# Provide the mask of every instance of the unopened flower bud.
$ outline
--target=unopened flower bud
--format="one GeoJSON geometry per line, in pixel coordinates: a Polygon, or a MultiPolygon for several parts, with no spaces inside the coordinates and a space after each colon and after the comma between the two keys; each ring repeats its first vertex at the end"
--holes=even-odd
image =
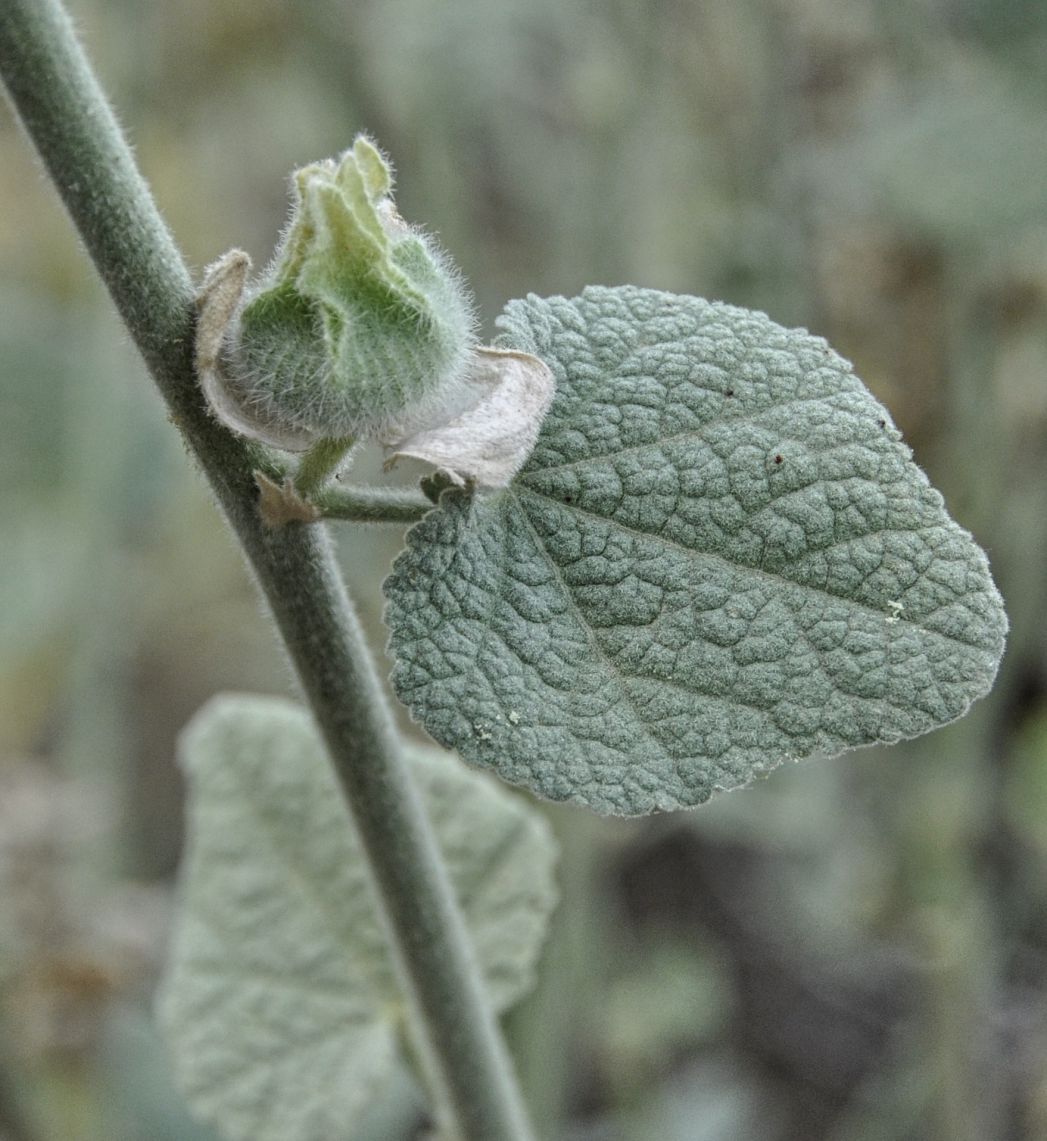
{"type": "Polygon", "coordinates": [[[197,353],[202,382],[216,414],[236,431],[287,450],[305,450],[320,439],[403,437],[461,412],[474,398],[466,379],[475,344],[472,303],[458,272],[428,236],[402,221],[391,199],[392,175],[388,162],[368,139],[360,135],[339,161],[327,160],[304,167],[294,175],[295,199],[290,224],[272,265],[257,284],[244,286],[249,265],[244,254],[234,251],[216,265],[203,285],[197,353]]]}

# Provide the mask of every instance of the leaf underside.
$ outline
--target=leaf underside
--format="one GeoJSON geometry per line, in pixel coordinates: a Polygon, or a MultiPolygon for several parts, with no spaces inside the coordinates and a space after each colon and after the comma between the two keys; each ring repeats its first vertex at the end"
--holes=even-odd
{"type": "Polygon", "coordinates": [[[490,495],[451,490],[412,531],[386,585],[396,691],[428,733],[467,759],[547,798],[580,802],[602,813],[632,815],[700,804],[716,791],[743,785],[787,760],[912,737],[956,718],[990,688],[1002,652],[1007,622],[983,552],[949,516],[884,409],[822,339],[775,325],[765,315],[695,298],[627,287],[586,289],[580,297],[514,300],[501,319],[503,345],[540,356],[554,371],[558,391],[533,453],[508,489],[490,495]]]}
{"type": "MultiPolygon", "coordinates": [[[[158,1005],[181,1085],[195,1111],[235,1141],[350,1141],[366,1108],[382,1095],[397,1067],[405,1013],[357,839],[320,741],[305,710],[277,699],[226,694],[205,706],[182,736],[182,760],[190,782],[188,847],[182,870],[182,904],[158,1005]]],[[[529,989],[555,895],[552,880],[553,844],[545,821],[528,805],[436,749],[418,746],[408,754],[468,924],[495,1008],[505,1009],[529,989]]]]}

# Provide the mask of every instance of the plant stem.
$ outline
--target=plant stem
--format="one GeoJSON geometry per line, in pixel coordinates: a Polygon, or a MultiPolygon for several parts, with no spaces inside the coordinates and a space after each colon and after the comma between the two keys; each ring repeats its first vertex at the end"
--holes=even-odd
{"type": "Polygon", "coordinates": [[[257,514],[253,470],[272,466],[256,449],[228,432],[209,416],[193,371],[194,292],[189,273],[162,219],[58,0],[4,0],[0,6],[0,70],[12,100],[187,443],[206,474],[264,592],[324,737],[368,858],[401,977],[418,1018],[437,1112],[448,1135],[468,1141],[524,1141],[530,1134],[505,1047],[484,994],[482,978],[430,828],[404,762],[391,713],[322,526],[295,524],[268,531],[257,514]]]}
{"type": "Polygon", "coordinates": [[[337,469],[355,442],[352,437],[324,439],[316,443],[304,455],[300,461],[294,480],[296,488],[302,496],[307,496],[325,484],[328,479],[337,469]]]}
{"type": "Polygon", "coordinates": [[[320,512],[324,518],[360,522],[401,524],[414,523],[434,507],[434,503],[420,492],[407,489],[382,489],[363,486],[345,486],[331,485],[313,493],[308,499],[320,512]]]}

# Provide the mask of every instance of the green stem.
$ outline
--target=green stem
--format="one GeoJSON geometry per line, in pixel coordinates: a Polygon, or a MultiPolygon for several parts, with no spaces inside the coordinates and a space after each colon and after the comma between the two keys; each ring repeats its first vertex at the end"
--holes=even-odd
{"type": "Polygon", "coordinates": [[[433,835],[407,771],[389,708],[322,526],[294,524],[277,530],[265,529],[257,512],[253,470],[271,467],[257,450],[230,434],[208,415],[193,370],[194,291],[189,273],[162,219],[58,0],[4,0],[0,7],[0,71],[11,97],[119,311],[243,547],[270,606],[324,737],[366,852],[403,982],[419,1021],[437,1111],[447,1132],[466,1141],[521,1141],[530,1135],[506,1050],[483,991],[482,978],[433,835]]]}
{"type": "Polygon", "coordinates": [[[311,493],[320,488],[335,471],[354,443],[353,437],[321,439],[304,454],[299,464],[294,480],[297,491],[304,497],[310,497],[311,493]]]}
{"type": "Polygon", "coordinates": [[[309,496],[309,502],[315,506],[326,519],[377,523],[406,524],[415,522],[433,508],[433,503],[420,492],[407,489],[385,489],[360,486],[340,486],[332,485],[309,496]]]}

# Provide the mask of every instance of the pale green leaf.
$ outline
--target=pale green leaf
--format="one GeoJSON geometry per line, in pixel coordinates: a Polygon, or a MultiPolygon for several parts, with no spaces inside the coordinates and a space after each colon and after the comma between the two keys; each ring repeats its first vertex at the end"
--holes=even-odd
{"type": "MultiPolygon", "coordinates": [[[[330,766],[306,710],[278,699],[231,695],[214,699],[197,715],[182,737],[181,757],[190,787],[188,845],[182,872],[182,906],[158,1006],[178,1076],[194,1110],[236,1141],[352,1141],[352,1126],[393,1075],[405,1015],[355,835],[330,766]]],[[[503,1010],[528,990],[554,898],[552,882],[553,843],[544,820],[526,803],[437,750],[415,746],[408,753],[467,919],[495,1007],[503,1010]]]]}
{"type": "Polygon", "coordinates": [[[626,815],[693,805],[792,759],[915,736],[958,717],[990,688],[1002,651],[1007,622],[983,552],[948,515],[884,410],[822,339],[774,325],[765,315],[693,298],[628,287],[588,289],[579,297],[512,301],[501,321],[506,345],[542,357],[554,370],[558,392],[530,458],[508,489],[491,494],[445,491],[437,508],[415,526],[386,586],[397,692],[433,738],[545,797],[626,815]]]}

